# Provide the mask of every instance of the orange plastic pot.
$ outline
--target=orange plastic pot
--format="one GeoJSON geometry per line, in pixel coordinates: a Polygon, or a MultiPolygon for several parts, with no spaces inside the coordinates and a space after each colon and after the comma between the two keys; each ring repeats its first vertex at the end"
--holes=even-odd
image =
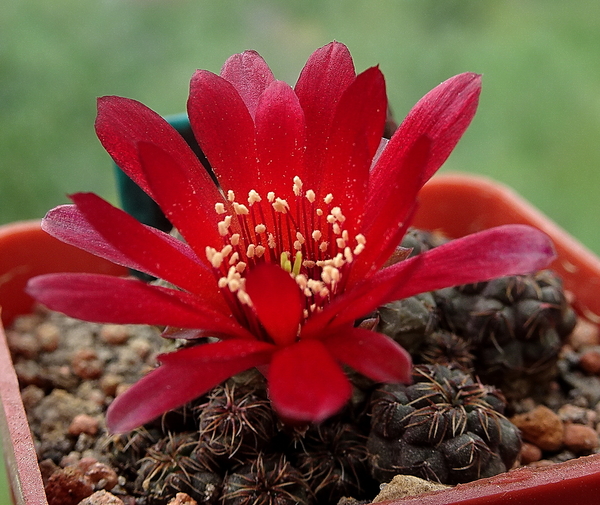
{"type": "MultiPolygon", "coordinates": [[[[122,275],[127,273],[126,269],[61,242],[42,231],[39,221],[28,221],[0,226],[0,306],[2,322],[7,325],[18,315],[30,312],[34,302],[23,290],[29,278],[40,274],[56,272],[86,272],[122,275]]],[[[45,494],[36,454],[20,394],[17,378],[11,359],[4,332],[0,323],[0,393],[2,401],[2,409],[0,413],[0,428],[9,483],[14,503],[20,505],[48,505],[45,494]]]]}
{"type": "MultiPolygon", "coordinates": [[[[483,178],[461,175],[439,175],[425,186],[420,195],[420,207],[413,223],[420,228],[441,231],[454,238],[498,225],[510,223],[528,223],[548,233],[554,241],[559,256],[552,267],[563,276],[566,288],[575,294],[577,311],[597,324],[600,312],[600,260],[509,189],[483,178]]],[[[588,505],[596,502],[600,491],[600,454],[540,469],[519,469],[495,477],[416,497],[387,502],[387,505],[448,505],[452,504],[475,505],[588,505]]],[[[3,307],[3,321],[8,324],[16,315],[30,311],[32,300],[22,292],[28,277],[51,271],[84,271],[123,274],[124,270],[48,237],[39,228],[39,222],[0,227],[0,303],[3,307]]],[[[0,328],[0,385],[3,403],[1,425],[10,483],[16,503],[27,505],[46,504],[41,478],[18,387],[4,335],[0,328]]]]}

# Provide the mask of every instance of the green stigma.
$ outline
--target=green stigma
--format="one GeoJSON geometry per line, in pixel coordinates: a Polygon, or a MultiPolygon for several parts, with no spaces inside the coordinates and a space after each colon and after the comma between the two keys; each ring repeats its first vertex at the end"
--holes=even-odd
{"type": "Polygon", "coordinates": [[[292,265],[287,252],[282,252],[280,256],[280,265],[282,269],[289,273],[293,272],[292,271],[292,265]]]}
{"type": "Polygon", "coordinates": [[[292,272],[294,276],[298,276],[300,274],[300,270],[302,265],[302,254],[300,251],[296,252],[295,259],[292,272]]]}

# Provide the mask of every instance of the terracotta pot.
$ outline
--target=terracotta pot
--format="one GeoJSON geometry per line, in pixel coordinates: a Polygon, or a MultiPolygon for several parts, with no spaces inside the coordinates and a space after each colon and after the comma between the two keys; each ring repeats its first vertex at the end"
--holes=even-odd
{"type": "MultiPolygon", "coordinates": [[[[600,285],[600,260],[510,190],[483,178],[460,175],[439,175],[424,187],[420,198],[421,204],[414,225],[426,229],[439,229],[454,238],[494,226],[509,223],[529,223],[548,233],[554,240],[559,256],[552,267],[563,276],[566,288],[576,295],[578,313],[597,323],[600,318],[600,298],[596,294],[600,285]]],[[[600,493],[600,455],[584,457],[565,463],[538,469],[524,468],[443,491],[391,502],[387,505],[447,505],[451,504],[486,505],[510,504],[515,505],[590,505],[600,493]]],[[[32,300],[22,292],[28,278],[45,272],[66,271],[81,271],[123,274],[124,270],[53,239],[41,232],[38,221],[0,227],[0,303],[3,307],[2,321],[7,325],[16,315],[30,311],[32,300]]],[[[3,404],[1,426],[10,483],[15,503],[28,505],[47,504],[33,446],[4,334],[0,328],[0,386],[3,404]]]]}

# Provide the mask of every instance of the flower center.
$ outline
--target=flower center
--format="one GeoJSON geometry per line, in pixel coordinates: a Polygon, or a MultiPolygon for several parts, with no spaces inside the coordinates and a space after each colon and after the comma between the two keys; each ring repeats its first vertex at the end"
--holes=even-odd
{"type": "Polygon", "coordinates": [[[299,177],[293,177],[294,200],[290,203],[273,192],[268,192],[265,200],[255,189],[248,192],[247,205],[238,202],[232,190],[227,193],[228,204],[216,203],[215,212],[223,218],[218,224],[219,233],[223,238],[222,250],[206,247],[207,258],[212,265],[218,280],[219,287],[237,316],[251,308],[252,303],[245,289],[245,272],[263,262],[276,263],[293,276],[305,297],[305,320],[314,312],[321,310],[336,295],[343,291],[348,272],[354,259],[365,248],[365,237],[361,234],[352,236],[346,225],[346,219],[340,207],[335,205],[333,194],[328,194],[319,203],[313,190],[303,190],[303,184],[299,177]]]}

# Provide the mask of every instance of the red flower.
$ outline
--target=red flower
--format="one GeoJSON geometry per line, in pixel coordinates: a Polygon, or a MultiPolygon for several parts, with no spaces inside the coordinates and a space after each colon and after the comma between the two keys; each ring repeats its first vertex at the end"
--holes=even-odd
{"type": "Polygon", "coordinates": [[[79,318],[100,322],[156,324],[185,329],[174,334],[181,337],[218,336],[220,341],[159,356],[160,366],[115,400],[108,411],[108,426],[114,431],[126,431],[191,400],[238,372],[257,366],[266,372],[272,405],[283,417],[318,422],[338,411],[350,397],[351,387],[340,365],[345,364],[379,382],[409,382],[410,358],[400,346],[384,335],[353,327],[354,320],[384,303],[426,291],[540,269],[553,258],[553,248],[545,234],[524,226],[507,226],[475,234],[382,269],[403,236],[415,208],[417,192],[446,159],[474,116],[480,91],[480,76],[463,73],[441,84],[419,101],[386,146],[381,140],[387,107],[384,79],[377,66],[356,75],[346,46],[333,42],[315,52],[304,67],[295,88],[274,79],[268,66],[255,51],[231,56],[218,75],[199,69],[192,78],[188,110],[191,126],[221,185],[217,188],[183,139],[161,117],[136,101],[118,97],[100,98],[96,130],[101,142],[119,166],[153,198],[185,239],[184,243],[142,224],[92,193],[72,195],[73,204],[55,208],[44,218],[43,228],[60,239],[115,262],[162,278],[174,287],[149,285],[137,280],[87,274],[52,274],[33,279],[28,291],[51,308],[79,318]]]}

